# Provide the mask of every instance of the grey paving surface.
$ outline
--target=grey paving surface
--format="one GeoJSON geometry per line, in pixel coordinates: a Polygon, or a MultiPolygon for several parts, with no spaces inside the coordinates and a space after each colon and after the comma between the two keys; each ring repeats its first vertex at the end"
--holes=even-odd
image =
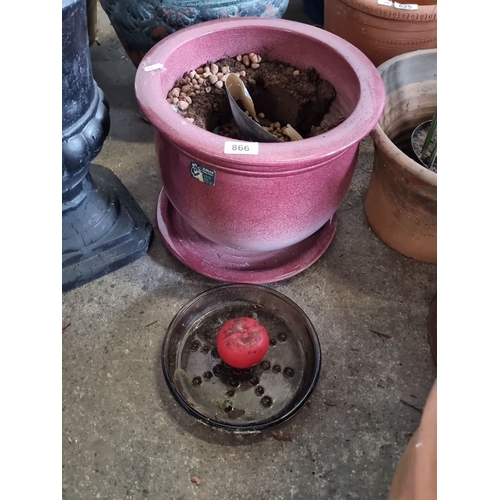
{"type": "MultiPolygon", "coordinates": [[[[218,284],[189,270],[168,253],[157,234],[147,255],[126,267],[63,296],[63,325],[71,325],[63,332],[63,498],[69,499],[274,499],[385,499],[398,458],[419,422],[420,412],[400,402],[404,400],[421,409],[436,375],[426,339],[426,323],[429,305],[436,288],[436,266],[414,262],[389,249],[372,233],[364,217],[363,202],[371,171],[373,152],[370,138],[363,142],[354,180],[339,211],[339,226],[334,241],[321,260],[297,277],[271,286],[294,300],[307,313],[317,330],[322,345],[323,365],[320,381],[307,406],[287,424],[256,436],[232,436],[205,427],[190,418],[175,402],[164,383],[160,363],[160,350],[167,326],[180,307],[197,294],[218,284]],[[202,481],[198,486],[190,480],[194,475],[202,481]],[[382,339],[370,329],[391,336],[382,339]]],[[[152,128],[140,118],[133,92],[134,66],[128,61],[103,11],[99,12],[99,43],[91,48],[94,76],[110,101],[112,127],[103,149],[95,162],[114,170],[151,220],[155,222],[155,207],[161,184],[155,164],[152,128]]],[[[288,18],[301,13],[301,2],[293,2],[288,18]]]]}

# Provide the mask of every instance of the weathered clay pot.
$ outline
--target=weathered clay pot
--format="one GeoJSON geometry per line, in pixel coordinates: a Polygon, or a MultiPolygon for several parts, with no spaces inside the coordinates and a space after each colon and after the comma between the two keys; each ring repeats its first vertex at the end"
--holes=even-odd
{"type": "Polygon", "coordinates": [[[223,18],[248,17],[281,18],[288,6],[289,0],[99,0],[131,61],[137,67],[143,57],[158,41],[180,29],[202,22],[223,18]]]}
{"type": "Polygon", "coordinates": [[[348,189],[354,170],[361,140],[369,134],[379,119],[385,98],[384,88],[378,71],[364,54],[344,40],[324,30],[296,22],[281,20],[240,18],[202,23],[177,32],[158,43],[143,59],[136,73],[136,94],[141,110],[156,129],[156,147],[164,188],[159,200],[157,216],[159,230],[165,244],[176,257],[199,273],[224,281],[251,283],[266,283],[293,276],[311,265],[326,251],[335,231],[335,214],[348,189]],[[336,105],[346,119],[342,124],[322,135],[288,143],[251,143],[242,141],[241,145],[258,144],[258,154],[225,154],[226,138],[200,128],[190,123],[167,103],[166,97],[176,80],[189,71],[209,61],[248,52],[258,53],[264,58],[278,60],[302,69],[313,67],[337,89],[336,105]],[[200,182],[199,172],[204,167],[210,182],[200,182]]]}
{"type": "Polygon", "coordinates": [[[409,441],[397,465],[387,500],[437,500],[437,378],[431,390],[424,408],[421,420],[418,428],[409,441]]]}
{"type": "Polygon", "coordinates": [[[388,2],[392,5],[382,5],[376,0],[325,0],[325,29],[334,33],[349,41],[365,53],[376,66],[395,56],[412,51],[437,48],[437,0],[421,0],[411,4],[418,5],[418,10],[407,10],[395,8],[396,2],[388,2]]]}
{"type": "Polygon", "coordinates": [[[398,148],[395,143],[408,144],[411,133],[418,124],[432,117],[437,108],[437,49],[432,49],[404,54],[389,60],[378,68],[384,83],[386,92],[386,101],[381,118],[372,133],[375,149],[373,170],[365,202],[365,210],[368,221],[375,233],[390,247],[407,256],[423,262],[437,263],[437,174],[419,164],[398,148]]]}

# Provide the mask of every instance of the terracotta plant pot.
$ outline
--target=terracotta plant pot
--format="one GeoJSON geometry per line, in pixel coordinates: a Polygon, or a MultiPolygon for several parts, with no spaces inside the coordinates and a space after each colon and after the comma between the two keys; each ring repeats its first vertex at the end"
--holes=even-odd
{"type": "Polygon", "coordinates": [[[412,159],[397,146],[406,144],[410,147],[410,137],[413,130],[417,125],[433,116],[437,106],[437,49],[407,53],[396,57],[381,65],[378,69],[382,77],[386,91],[386,102],[381,118],[372,133],[375,149],[373,170],[365,202],[365,212],[369,223],[376,234],[388,245],[404,255],[423,262],[437,263],[437,175],[412,159]]]}
{"type": "Polygon", "coordinates": [[[384,88],[377,69],[358,49],[340,38],[321,29],[286,20],[252,19],[233,19],[203,23],[180,31],[158,43],[143,59],[136,74],[136,94],[141,110],[156,129],[156,147],[164,188],[159,200],[157,218],[160,233],[166,246],[185,264],[200,273],[223,281],[249,283],[273,282],[297,274],[317,260],[331,243],[335,229],[335,214],[348,189],[355,167],[360,141],[370,133],[381,114],[384,102],[384,88]],[[289,143],[252,143],[241,141],[242,146],[258,144],[258,154],[225,154],[225,137],[204,130],[189,122],[166,102],[167,93],[185,73],[205,63],[252,51],[269,60],[273,59],[304,69],[312,67],[337,89],[336,106],[347,119],[341,125],[319,136],[289,143]],[[200,182],[196,175],[203,167],[214,182],[200,182]]]}
{"type": "Polygon", "coordinates": [[[325,28],[350,42],[364,52],[376,66],[395,56],[412,51],[437,48],[437,0],[422,0],[413,4],[418,6],[418,10],[406,10],[402,8],[396,8],[397,2],[387,2],[391,5],[381,5],[378,0],[325,0],[325,28]]]}
{"type": "Polygon", "coordinates": [[[290,0],[145,0],[99,0],[131,61],[137,67],[143,57],[158,41],[180,29],[202,22],[223,18],[248,17],[281,18],[287,9],[290,0]]]}

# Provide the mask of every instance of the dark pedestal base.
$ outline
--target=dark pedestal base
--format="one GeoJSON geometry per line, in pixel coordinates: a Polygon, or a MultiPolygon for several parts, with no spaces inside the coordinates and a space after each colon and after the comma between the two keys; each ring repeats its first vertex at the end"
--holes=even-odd
{"type": "Polygon", "coordinates": [[[152,226],[138,205],[116,175],[109,169],[96,165],[91,165],[89,183],[93,184],[88,195],[81,204],[74,208],[63,212],[63,292],[73,289],[120,268],[141,257],[147,252],[152,235],[152,226]]]}

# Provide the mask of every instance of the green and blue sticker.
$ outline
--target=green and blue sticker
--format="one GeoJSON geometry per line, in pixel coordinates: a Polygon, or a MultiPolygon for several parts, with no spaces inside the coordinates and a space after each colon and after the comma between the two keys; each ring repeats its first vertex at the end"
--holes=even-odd
{"type": "Polygon", "coordinates": [[[190,173],[192,177],[210,186],[215,186],[215,180],[216,172],[213,170],[203,166],[198,163],[191,161],[190,169],[190,173]]]}

